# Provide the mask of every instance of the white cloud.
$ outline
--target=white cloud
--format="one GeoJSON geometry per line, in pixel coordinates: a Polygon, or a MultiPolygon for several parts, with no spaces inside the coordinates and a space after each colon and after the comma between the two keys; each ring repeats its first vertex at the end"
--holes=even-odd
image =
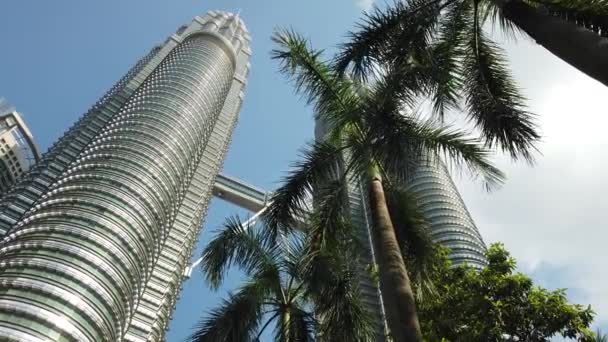
{"type": "Polygon", "coordinates": [[[571,289],[568,293],[571,299],[582,304],[591,304],[597,314],[596,322],[608,322],[608,273],[604,272],[608,254],[606,244],[608,237],[606,214],[608,210],[608,152],[608,136],[605,132],[608,122],[605,103],[608,96],[608,88],[590,79],[530,42],[521,42],[517,45],[509,44],[508,49],[516,79],[528,97],[531,110],[539,115],[538,120],[543,133],[543,141],[539,146],[543,155],[538,156],[536,165],[532,167],[523,163],[514,163],[503,156],[496,162],[508,175],[509,179],[502,189],[490,194],[483,193],[480,185],[458,179],[464,197],[486,242],[502,241],[518,260],[523,271],[529,273],[545,286],[551,288],[565,287],[571,289]]]}
{"type": "Polygon", "coordinates": [[[356,4],[360,9],[364,11],[368,11],[372,9],[375,0],[356,0],[356,4]]]}

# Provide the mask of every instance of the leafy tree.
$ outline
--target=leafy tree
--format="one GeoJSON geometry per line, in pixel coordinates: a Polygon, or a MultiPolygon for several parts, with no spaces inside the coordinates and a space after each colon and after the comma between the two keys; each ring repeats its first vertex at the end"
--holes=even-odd
{"type": "MultiPolygon", "coordinates": [[[[416,341],[421,339],[413,292],[387,203],[385,187],[391,184],[405,184],[413,168],[433,153],[450,159],[456,166],[466,166],[473,174],[482,176],[488,186],[501,183],[503,174],[487,161],[488,152],[480,141],[472,138],[465,132],[436,126],[431,122],[424,122],[414,115],[403,110],[410,97],[401,91],[407,81],[418,77],[406,69],[396,69],[379,76],[372,85],[366,86],[342,76],[321,60],[322,51],[312,50],[304,38],[290,31],[276,32],[273,39],[278,45],[272,56],[281,62],[283,72],[291,78],[298,92],[314,105],[317,118],[327,129],[326,139],[310,145],[303,154],[303,160],[296,164],[282,186],[273,195],[269,209],[263,216],[270,239],[276,238],[283,231],[289,231],[294,225],[294,217],[302,216],[302,207],[310,194],[314,193],[315,205],[323,213],[319,231],[334,226],[321,224],[336,217],[333,213],[344,209],[347,205],[346,196],[336,196],[347,187],[348,179],[361,180],[367,189],[372,217],[372,239],[375,245],[381,289],[383,294],[389,328],[395,341],[416,341]],[[321,195],[317,189],[327,187],[328,179],[336,191],[326,191],[321,195]]],[[[323,234],[339,239],[334,232],[329,231],[323,234]]]]}
{"type": "Polygon", "coordinates": [[[371,341],[371,330],[368,315],[361,300],[352,266],[356,259],[350,258],[347,245],[332,244],[333,248],[321,248],[315,237],[298,232],[282,238],[279,244],[266,239],[261,226],[244,227],[238,219],[232,218],[227,220],[223,228],[204,250],[202,268],[208,282],[214,289],[220,285],[227,270],[232,266],[238,266],[248,277],[246,283],[201,321],[190,341],[258,341],[263,332],[271,325],[275,325],[275,341],[286,342],[329,341],[363,342],[371,341]]]}
{"type": "Polygon", "coordinates": [[[426,298],[419,305],[422,327],[429,341],[441,341],[442,337],[450,341],[529,341],[549,341],[551,337],[556,335],[590,341],[594,334],[588,330],[593,318],[593,312],[590,307],[585,308],[576,304],[569,304],[565,296],[565,289],[551,291],[535,286],[530,278],[520,273],[515,273],[516,262],[501,244],[494,244],[487,250],[488,266],[480,271],[467,267],[451,268],[445,251],[439,250],[432,278],[437,288],[435,295],[426,298]]]}

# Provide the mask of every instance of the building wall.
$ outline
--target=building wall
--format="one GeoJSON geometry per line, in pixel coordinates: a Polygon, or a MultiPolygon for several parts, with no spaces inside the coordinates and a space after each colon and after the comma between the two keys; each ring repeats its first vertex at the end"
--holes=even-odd
{"type": "Polygon", "coordinates": [[[242,96],[234,86],[235,78],[247,77],[234,72],[248,60],[237,52],[247,49],[247,35],[240,19],[220,13],[212,13],[213,18],[198,18],[159,48],[154,50],[56,144],[19,185],[0,200],[0,226],[8,232],[0,246],[0,339],[88,341],[121,341],[125,335],[132,336],[132,327],[151,305],[157,308],[146,331],[135,334],[133,339],[161,340],[180,280],[181,271],[195,238],[188,236],[175,238],[176,233],[197,232],[211,189],[211,182],[218,170],[242,96]],[[158,290],[166,290],[160,301],[146,301],[158,290]],[[177,253],[176,241],[187,246],[177,253]],[[211,160],[214,164],[209,167],[200,167],[211,160]]]}
{"type": "MultiPolygon", "coordinates": [[[[189,262],[200,233],[201,226],[212,194],[211,189],[220,170],[229,145],[233,130],[236,125],[243,98],[249,66],[248,62],[251,52],[248,48],[242,48],[237,55],[237,66],[228,95],[210,138],[205,147],[202,159],[197,168],[171,230],[140,301],[125,337],[125,341],[162,341],[181,289],[185,269],[189,262]]],[[[179,41],[196,32],[208,22],[221,17],[221,13],[214,12],[202,18],[196,18],[194,22],[186,28],[181,30],[173,39],[179,41]]],[[[244,32],[235,34],[244,37],[241,46],[249,46],[249,41],[244,32]]]]}
{"type": "Polygon", "coordinates": [[[33,141],[33,138],[29,130],[21,118],[19,113],[11,109],[11,110],[4,113],[0,110],[0,194],[4,193],[38,160],[39,156],[37,148],[33,141]]]}
{"type": "Polygon", "coordinates": [[[0,197],[0,236],[4,236],[26,212],[49,188],[75,159],[84,148],[90,143],[97,133],[118,111],[164,57],[157,55],[159,48],[154,48],[143,58],[103,96],[76,122],[70,127],[58,141],[54,143],[28,173],[16,181],[15,185],[0,197]]]}
{"type": "Polygon", "coordinates": [[[449,257],[454,266],[467,264],[477,268],[483,268],[487,263],[485,256],[486,247],[480,234],[465,204],[444,163],[438,158],[432,158],[421,164],[413,175],[408,188],[417,194],[421,208],[430,225],[430,232],[434,241],[450,249],[449,257]]]}

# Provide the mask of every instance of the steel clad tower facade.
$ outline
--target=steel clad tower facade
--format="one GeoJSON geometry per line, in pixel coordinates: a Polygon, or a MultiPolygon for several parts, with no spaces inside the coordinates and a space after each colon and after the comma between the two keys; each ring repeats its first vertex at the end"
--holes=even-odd
{"type": "Polygon", "coordinates": [[[445,165],[439,158],[435,157],[420,165],[413,175],[407,189],[417,194],[420,207],[429,224],[431,237],[436,242],[449,249],[449,258],[454,266],[458,266],[466,264],[480,270],[488,264],[485,256],[486,246],[460,194],[445,165]]]}
{"type": "Polygon", "coordinates": [[[19,113],[10,104],[0,97],[0,195],[5,192],[33,165],[39,160],[40,156],[32,135],[30,131],[19,113]]]}
{"type": "Polygon", "coordinates": [[[163,44],[155,48],[145,57],[48,150],[42,159],[0,199],[0,302],[0,340],[29,341],[162,341],[181,285],[183,271],[191,255],[212,190],[238,116],[249,67],[249,34],[238,16],[220,12],[211,12],[181,28],[163,44]]]}

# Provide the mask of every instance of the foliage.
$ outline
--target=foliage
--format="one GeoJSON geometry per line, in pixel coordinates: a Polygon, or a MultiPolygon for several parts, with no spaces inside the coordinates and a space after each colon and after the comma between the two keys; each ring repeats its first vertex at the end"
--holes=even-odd
{"type": "Polygon", "coordinates": [[[419,205],[417,194],[403,186],[393,185],[386,189],[387,204],[394,227],[396,236],[398,241],[412,281],[418,285],[418,290],[416,294],[419,300],[423,299],[425,295],[430,295],[435,292],[435,288],[433,280],[431,276],[438,261],[437,252],[438,247],[432,240],[430,233],[430,227],[427,219],[419,205]]]}
{"type": "MultiPolygon", "coordinates": [[[[512,79],[503,51],[483,30],[491,24],[497,24],[509,35],[519,29],[507,18],[506,4],[523,2],[541,12],[548,13],[604,36],[608,36],[608,0],[396,0],[393,4],[384,9],[377,8],[366,14],[334,60],[333,72],[354,77],[353,82],[381,83],[387,77],[398,75],[399,81],[386,83],[396,98],[401,97],[401,104],[412,108],[429,99],[436,119],[443,121],[447,112],[464,113],[480,134],[486,146],[499,148],[515,159],[520,158],[533,162],[536,142],[539,138],[534,115],[526,109],[525,100],[512,79]]],[[[502,340],[510,335],[513,340],[542,341],[552,335],[575,336],[588,339],[590,335],[587,330],[592,314],[591,310],[567,303],[563,290],[549,291],[533,286],[530,279],[520,274],[513,274],[514,262],[507,257],[503,260],[496,260],[478,275],[473,269],[449,270],[446,265],[427,268],[425,283],[441,285],[436,291],[441,305],[419,301],[426,313],[421,319],[432,341],[447,337],[451,340],[474,341],[502,340]],[[445,281],[449,276],[455,285],[445,281]],[[443,295],[446,290],[455,291],[443,295]]],[[[393,153],[403,150],[403,146],[394,145],[393,153]]],[[[495,250],[491,249],[489,257],[501,256],[495,250]]],[[[406,258],[412,271],[412,259],[406,258]]],[[[435,256],[440,258],[442,253],[435,250],[435,256]]],[[[425,292],[419,284],[418,293],[425,292]]],[[[402,246],[404,254],[411,252],[402,246]]],[[[427,253],[427,258],[433,259],[432,253],[427,253]]]]}
{"type": "MultiPolygon", "coordinates": [[[[277,31],[273,37],[277,47],[272,56],[281,63],[281,70],[293,83],[297,92],[313,107],[319,128],[325,129],[325,135],[303,152],[303,160],[294,166],[281,187],[273,195],[269,209],[261,216],[268,228],[268,238],[273,239],[293,224],[288,219],[301,212],[312,195],[318,216],[313,222],[321,241],[343,240],[343,229],[336,230],[339,214],[350,211],[346,189],[357,184],[359,192],[376,180],[381,180],[383,188],[391,187],[396,194],[400,189],[389,185],[405,184],[409,180],[412,171],[431,156],[441,156],[449,159],[452,165],[467,167],[473,175],[481,175],[488,187],[501,183],[504,175],[488,161],[489,152],[480,140],[470,137],[469,132],[440,126],[436,122],[423,120],[407,108],[423,83],[420,71],[397,67],[377,77],[373,83],[366,84],[340,74],[330,65],[322,60],[323,51],[313,49],[305,38],[292,31],[277,31]]],[[[419,243],[428,240],[420,235],[421,230],[406,225],[397,228],[402,237],[401,250],[415,257],[411,262],[418,266],[415,270],[422,270],[427,249],[419,243]]],[[[412,299],[404,297],[411,295],[409,283],[404,275],[400,284],[384,289],[385,301],[399,304],[410,316],[412,330],[419,336],[412,299]],[[401,299],[389,291],[396,286],[403,288],[401,299]]],[[[387,256],[379,265],[379,271],[388,266],[387,258],[395,257],[394,264],[404,263],[398,250],[392,250],[397,244],[388,243],[378,248],[381,254],[387,256]]],[[[394,334],[403,326],[404,318],[388,315],[388,321],[394,334]]],[[[398,194],[392,203],[398,212],[407,201],[398,194]]],[[[381,287],[389,286],[389,271],[380,271],[381,287]]]]}
{"type": "MultiPolygon", "coordinates": [[[[368,315],[361,300],[353,269],[357,259],[351,255],[347,241],[321,244],[315,228],[306,229],[307,234],[296,231],[288,235],[282,235],[279,243],[267,239],[264,228],[259,226],[246,227],[236,218],[229,218],[222,229],[209,244],[203,252],[202,270],[209,284],[215,289],[221,284],[228,269],[234,265],[246,274],[248,280],[200,322],[190,340],[195,341],[258,341],[262,333],[270,326],[275,325],[275,340],[283,342],[328,341],[342,341],[363,342],[371,340],[371,330],[368,315]]],[[[313,213],[311,221],[318,215],[313,213]]]]}
{"type": "Polygon", "coordinates": [[[496,23],[509,35],[517,30],[513,22],[508,19],[504,8],[508,3],[523,2],[539,11],[548,13],[604,36],[608,36],[608,1],[602,0],[396,0],[385,9],[376,8],[367,13],[354,31],[349,33],[349,40],[344,44],[335,60],[335,65],[338,73],[349,73],[360,79],[372,79],[384,73],[393,73],[397,70],[404,70],[412,77],[404,79],[401,92],[410,96],[417,95],[425,101],[430,99],[434,113],[442,120],[448,110],[454,109],[454,113],[464,112],[467,118],[481,134],[486,144],[491,147],[496,147],[510,154],[514,159],[523,158],[532,162],[536,151],[535,144],[540,137],[535,122],[535,116],[526,109],[525,102],[508,69],[504,51],[484,32],[485,22],[496,23]]]}
{"type": "Polygon", "coordinates": [[[590,341],[593,335],[588,329],[594,314],[591,308],[568,303],[564,289],[551,291],[535,286],[530,278],[520,273],[515,273],[516,263],[501,244],[494,244],[487,250],[488,266],[480,271],[467,267],[452,268],[443,250],[438,252],[439,263],[432,273],[437,290],[436,295],[427,298],[418,304],[423,331],[429,341],[440,341],[443,337],[450,341],[549,341],[552,336],[559,335],[568,338],[576,338],[590,341]]]}
{"type": "MultiPolygon", "coordinates": [[[[377,168],[392,181],[402,184],[407,181],[410,173],[427,155],[434,154],[448,158],[453,165],[467,167],[471,174],[481,176],[489,187],[502,183],[504,175],[488,161],[489,153],[480,142],[465,131],[437,126],[435,122],[423,121],[413,113],[404,112],[403,104],[408,99],[400,94],[401,82],[412,77],[403,69],[377,79],[373,85],[367,86],[340,75],[329,65],[322,60],[322,51],[312,49],[306,39],[293,31],[277,31],[273,37],[278,46],[272,56],[281,63],[281,69],[293,82],[298,93],[314,107],[318,123],[326,128],[327,140],[309,145],[302,153],[302,161],[295,164],[281,186],[273,195],[269,209],[263,216],[271,236],[277,236],[277,231],[286,230],[294,224],[289,220],[300,212],[313,191],[333,186],[343,192],[345,188],[347,177],[365,177],[370,168],[377,168]]],[[[318,201],[328,205],[326,214],[346,204],[335,198],[331,201],[318,201]]],[[[324,191],[329,196],[336,195],[337,191],[324,191]]]]}

